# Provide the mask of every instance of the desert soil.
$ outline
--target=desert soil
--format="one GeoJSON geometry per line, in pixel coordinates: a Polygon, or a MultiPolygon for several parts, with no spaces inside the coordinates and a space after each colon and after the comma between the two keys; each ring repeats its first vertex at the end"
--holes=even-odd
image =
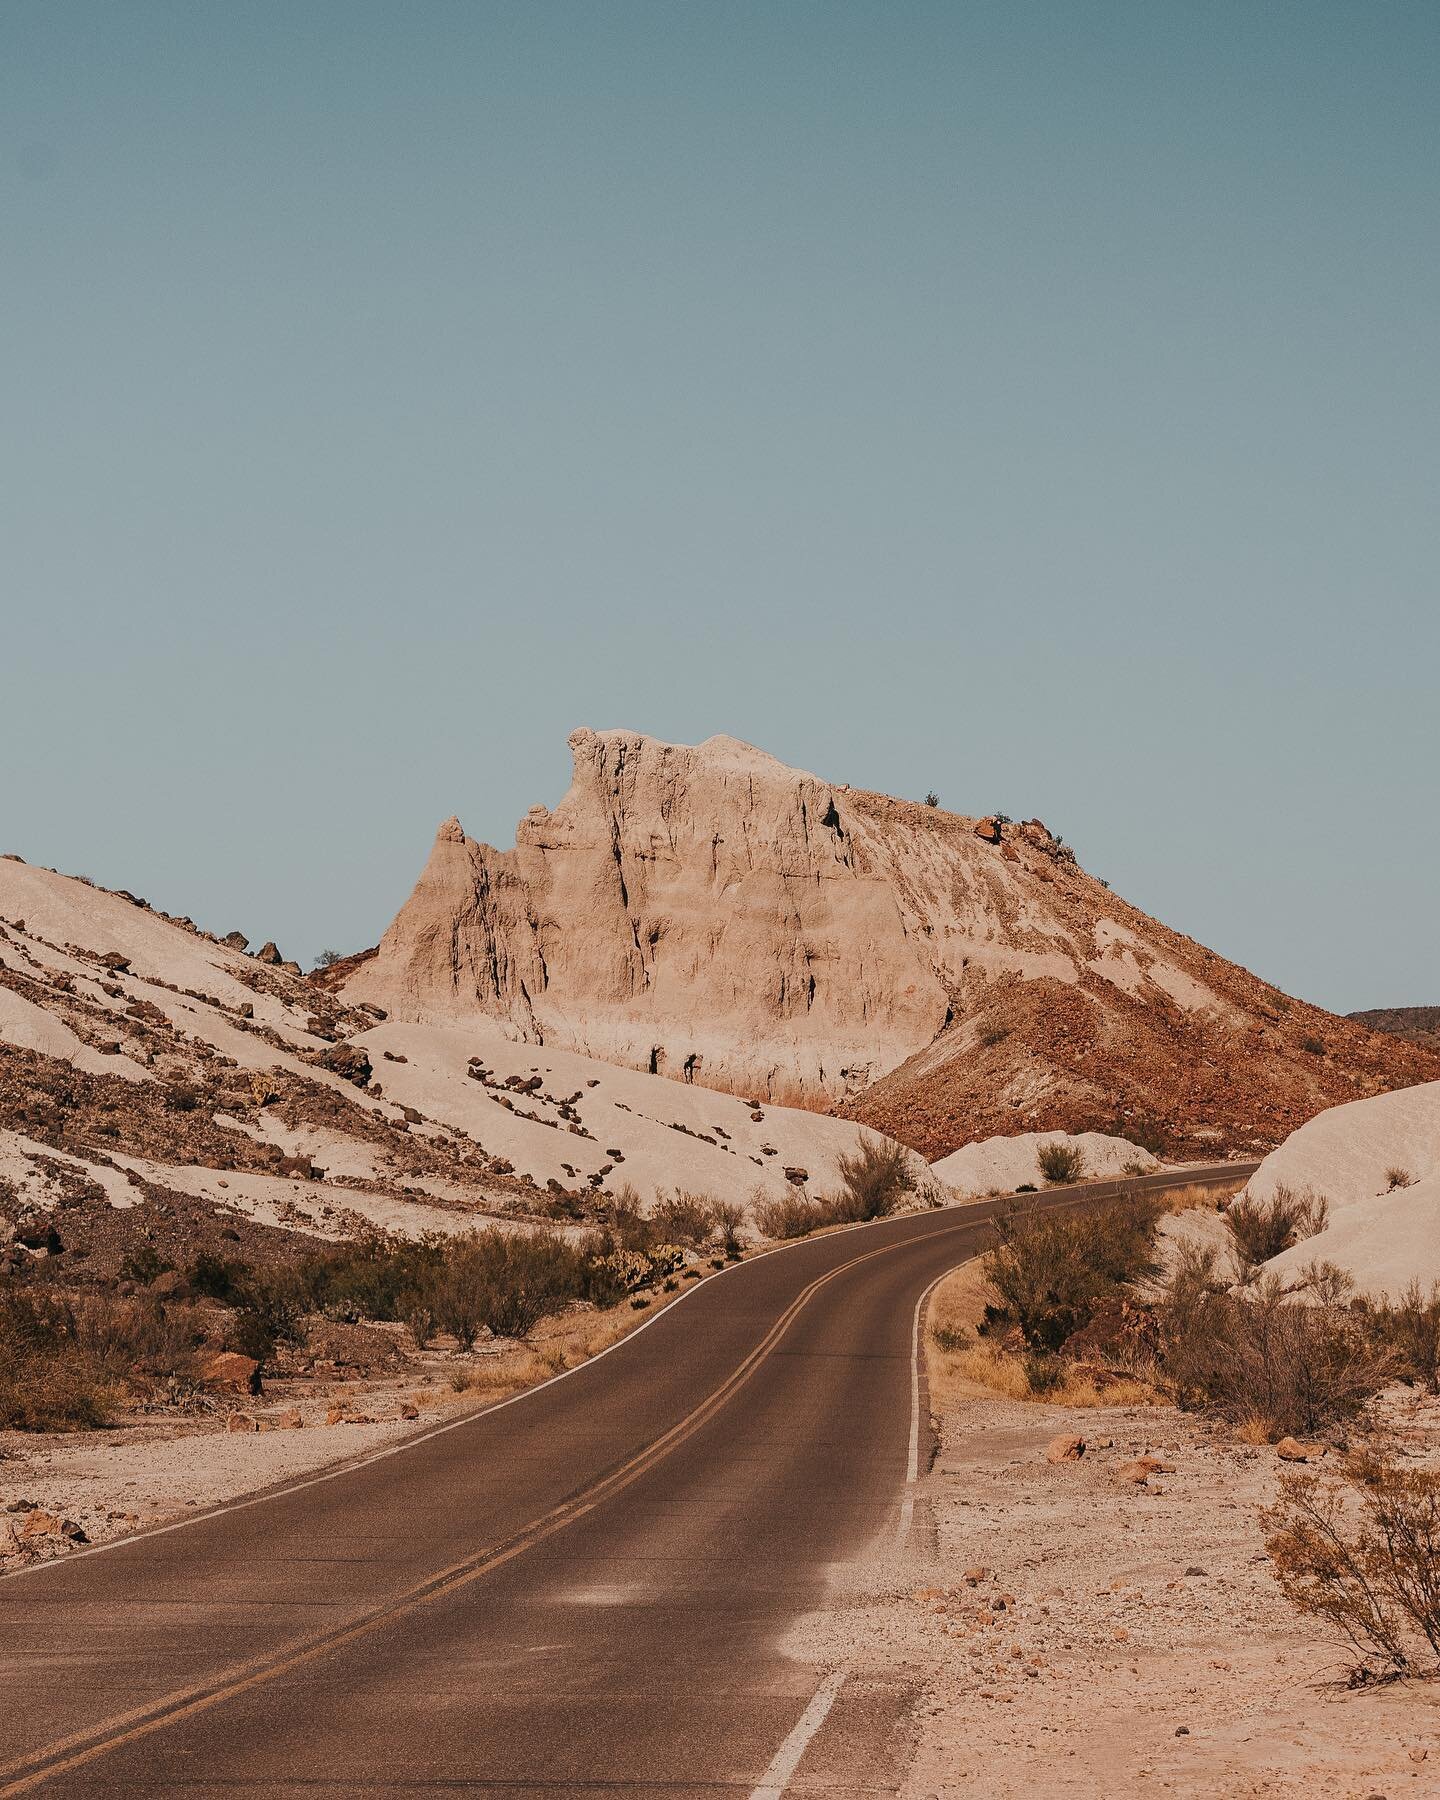
{"type": "MultiPolygon", "coordinates": [[[[1440,1793],[1440,1682],[1347,1689],[1350,1656],[1289,1606],[1269,1570],[1260,1511],[1273,1500],[1282,1465],[1271,1447],[1249,1447],[1221,1428],[1163,1406],[1061,1407],[987,1395],[945,1377],[943,1357],[930,1357],[939,1368],[931,1403],[940,1445],[933,1469],[923,1477],[908,1541],[837,1572],[830,1609],[803,1622],[789,1647],[797,1657],[828,1667],[844,1661],[857,1681],[904,1679],[919,1696],[910,1721],[911,1755],[898,1790],[904,1800],[1028,1800],[1050,1794],[1089,1800],[1149,1790],[1187,1796],[1265,1796],[1269,1800],[1365,1800],[1440,1793]],[[1170,1469],[1138,1487],[1120,1479],[1121,1467],[1147,1453],[1170,1469]],[[1086,1440],[1080,1460],[1050,1463],[1046,1448],[1065,1434],[1086,1440]]],[[[1382,1396],[1369,1425],[1398,1456],[1440,1460],[1440,1400],[1397,1388],[1382,1396]]]]}

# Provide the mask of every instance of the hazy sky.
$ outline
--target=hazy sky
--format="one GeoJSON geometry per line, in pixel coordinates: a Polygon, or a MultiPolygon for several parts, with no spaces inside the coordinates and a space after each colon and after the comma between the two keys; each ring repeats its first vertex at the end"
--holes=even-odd
{"type": "Polygon", "coordinates": [[[1199,0],[666,4],[6,0],[0,11],[0,545],[0,844],[301,955],[373,942],[409,889],[444,815],[503,845],[528,804],[562,795],[572,727],[624,725],[688,743],[724,730],[835,780],[1045,819],[1127,898],[1294,992],[1337,1008],[1440,1001],[1440,510],[1440,4],[1199,0]]]}

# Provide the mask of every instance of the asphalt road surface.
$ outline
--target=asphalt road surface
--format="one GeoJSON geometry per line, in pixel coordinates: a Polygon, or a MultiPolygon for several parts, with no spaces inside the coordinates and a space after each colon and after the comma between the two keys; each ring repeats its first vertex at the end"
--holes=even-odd
{"type": "MultiPolygon", "coordinates": [[[[713,1794],[886,1794],[902,1774],[910,1694],[901,1675],[879,1682],[788,1658],[780,1644],[787,1626],[824,1603],[828,1569],[908,1529],[916,1476],[931,1458],[915,1321],[920,1298],[938,1276],[984,1247],[990,1205],[945,1209],[830,1234],[712,1275],[609,1352],[515,1400],[422,1433],[363,1462],[0,1581],[0,1794],[219,1796],[713,1794]]],[[[1102,1182],[1041,1197],[1065,1205],[1116,1189],[1102,1182]]],[[[1198,1178],[1190,1171],[1123,1186],[1178,1186],[1198,1178]]],[[[1229,1164],[1200,1179],[1242,1180],[1252,1165],[1229,1164]]]]}

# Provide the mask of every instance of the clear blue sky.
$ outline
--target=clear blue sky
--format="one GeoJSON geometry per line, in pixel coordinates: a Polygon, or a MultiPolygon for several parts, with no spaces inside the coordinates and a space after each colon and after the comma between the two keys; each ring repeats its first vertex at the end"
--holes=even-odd
{"type": "Polygon", "coordinates": [[[505,845],[526,805],[564,792],[572,727],[624,725],[685,742],[725,730],[833,779],[1045,819],[1128,898],[1293,991],[1337,1008],[1440,1000],[1439,615],[1440,5],[1063,0],[492,3],[10,0],[0,13],[0,544],[0,844],[302,955],[373,942],[410,887],[442,816],[505,845]]]}

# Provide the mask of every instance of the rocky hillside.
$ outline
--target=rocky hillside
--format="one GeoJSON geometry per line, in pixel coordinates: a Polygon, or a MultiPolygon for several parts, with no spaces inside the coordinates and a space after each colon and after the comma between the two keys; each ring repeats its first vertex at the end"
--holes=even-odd
{"type": "Polygon", "coordinates": [[[1267,1148],[1324,1106],[1440,1075],[1440,1056],[1296,1001],[1130,906],[1079,867],[1071,850],[1038,820],[976,819],[828,783],[727,737],[685,748],[628,732],[574,733],[572,786],[557,808],[531,807],[507,852],[470,840],[453,817],[442,826],[419,882],[377,949],[335,972],[338,993],[410,1022],[495,1020],[516,1039],[771,1102],[827,1108],[900,1137],[932,1160],[975,1138],[1040,1130],[1109,1130],[1171,1153],[1267,1148]]]}
{"type": "MultiPolygon", "coordinates": [[[[520,1041],[497,1021],[475,1012],[466,1023],[422,1024],[390,1021],[380,1006],[338,998],[267,944],[252,956],[238,931],[223,939],[154,910],[138,897],[28,866],[13,856],[0,858],[0,1263],[18,1217],[55,1208],[150,1209],[133,1217],[192,1220],[208,1245],[217,1211],[249,1225],[339,1236],[370,1223],[409,1234],[462,1229],[483,1219],[583,1221],[600,1194],[631,1184],[645,1202],[682,1186],[744,1203],[807,1185],[819,1192],[836,1180],[838,1157],[854,1150],[864,1133],[851,1122],[736,1099],[520,1041]]],[[[939,1190],[916,1160],[917,1200],[939,1190]]]]}

